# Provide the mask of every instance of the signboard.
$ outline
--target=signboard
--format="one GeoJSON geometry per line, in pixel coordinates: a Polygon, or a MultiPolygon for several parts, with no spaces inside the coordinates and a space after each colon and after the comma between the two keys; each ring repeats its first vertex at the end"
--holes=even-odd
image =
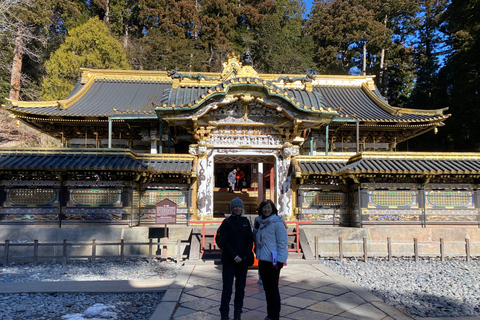
{"type": "Polygon", "coordinates": [[[156,204],[156,210],[155,223],[158,224],[175,224],[176,222],[177,205],[172,201],[168,199],[164,199],[156,204]]]}

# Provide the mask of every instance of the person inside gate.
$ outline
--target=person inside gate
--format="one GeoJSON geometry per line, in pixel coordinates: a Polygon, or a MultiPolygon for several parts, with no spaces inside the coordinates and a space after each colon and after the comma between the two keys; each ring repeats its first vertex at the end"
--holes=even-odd
{"type": "Polygon", "coordinates": [[[229,191],[227,192],[234,193],[236,181],[236,169],[233,169],[228,175],[229,191]]]}
{"type": "Polygon", "coordinates": [[[242,192],[243,184],[244,179],[245,175],[243,171],[240,167],[237,167],[236,174],[236,178],[237,190],[241,192],[242,192]]]}
{"type": "Polygon", "coordinates": [[[271,200],[265,200],[261,202],[258,211],[258,216],[255,220],[253,232],[255,238],[256,256],[259,261],[258,265],[260,277],[263,283],[267,305],[267,317],[263,320],[278,320],[280,315],[281,305],[281,300],[279,290],[279,281],[280,271],[286,263],[288,257],[286,224],[283,218],[278,215],[278,211],[274,204],[271,200]]]}
{"type": "Polygon", "coordinates": [[[221,260],[223,264],[222,271],[222,278],[223,284],[220,309],[221,316],[221,320],[229,320],[229,305],[232,293],[233,280],[235,279],[234,314],[234,320],[240,320],[242,311],[243,305],[248,267],[252,265],[254,261],[253,250],[253,235],[249,219],[244,216],[244,206],[243,201],[237,197],[231,201],[230,207],[231,215],[223,221],[218,231],[220,239],[216,242],[222,250],[222,256],[221,260]]]}

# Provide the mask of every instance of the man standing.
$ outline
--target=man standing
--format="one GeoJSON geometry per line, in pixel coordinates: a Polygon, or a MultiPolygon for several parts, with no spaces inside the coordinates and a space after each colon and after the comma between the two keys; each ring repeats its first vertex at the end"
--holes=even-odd
{"type": "Polygon", "coordinates": [[[235,189],[236,177],[236,169],[233,169],[228,175],[229,191],[227,192],[233,193],[235,189]]]}
{"type": "Polygon", "coordinates": [[[222,256],[221,260],[223,264],[222,271],[222,276],[223,284],[220,309],[221,316],[221,320],[229,320],[229,304],[231,299],[233,282],[235,277],[234,317],[234,320],[241,320],[241,316],[243,305],[248,267],[252,265],[254,261],[252,249],[253,247],[253,234],[249,220],[243,216],[244,210],[244,205],[242,200],[237,197],[231,201],[230,208],[231,215],[223,221],[219,229],[219,234],[220,238],[218,243],[222,250],[222,256]]]}

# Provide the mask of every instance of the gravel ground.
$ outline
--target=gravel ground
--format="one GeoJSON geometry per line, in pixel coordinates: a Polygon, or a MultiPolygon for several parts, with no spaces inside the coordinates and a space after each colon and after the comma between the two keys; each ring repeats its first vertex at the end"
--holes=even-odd
{"type": "MultiPolygon", "coordinates": [[[[35,319],[52,320],[98,320],[102,319],[129,320],[148,320],[163,297],[163,293],[97,294],[77,293],[79,294],[0,294],[0,319],[5,320],[35,319]]],[[[112,261],[102,261],[94,264],[87,262],[72,262],[65,265],[54,263],[47,263],[34,266],[30,264],[20,265],[12,264],[0,269],[0,283],[71,281],[115,280],[160,279],[171,279],[177,275],[181,267],[173,263],[149,262],[141,260],[127,261],[123,264],[112,261]]]]}
{"type": "Polygon", "coordinates": [[[379,258],[371,259],[366,263],[358,259],[346,259],[342,262],[332,259],[322,259],[321,262],[336,272],[346,277],[355,283],[367,289],[390,305],[402,310],[413,317],[418,319],[426,317],[457,317],[480,316],[480,261],[476,260],[467,262],[454,259],[442,262],[438,259],[426,258],[416,262],[411,259],[396,259],[389,261],[379,258]]]}

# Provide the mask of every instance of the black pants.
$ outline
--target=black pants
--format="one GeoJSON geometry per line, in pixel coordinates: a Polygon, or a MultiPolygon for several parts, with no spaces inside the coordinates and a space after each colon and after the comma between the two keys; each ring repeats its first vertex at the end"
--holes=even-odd
{"type": "Polygon", "coordinates": [[[242,312],[243,302],[245,291],[246,281],[248,266],[243,263],[239,264],[235,263],[223,263],[222,276],[223,284],[223,288],[222,292],[220,310],[221,314],[229,314],[229,304],[231,299],[233,282],[235,277],[235,286],[234,309],[237,312],[242,312]]]}
{"type": "Polygon", "coordinates": [[[259,269],[259,273],[263,283],[267,305],[267,316],[274,320],[279,319],[281,307],[281,301],[279,291],[279,280],[280,270],[273,266],[271,262],[265,261],[260,260],[258,265],[259,269]]]}
{"type": "Polygon", "coordinates": [[[236,183],[237,190],[241,192],[243,187],[243,179],[239,179],[241,180],[237,180],[236,183]]]}

